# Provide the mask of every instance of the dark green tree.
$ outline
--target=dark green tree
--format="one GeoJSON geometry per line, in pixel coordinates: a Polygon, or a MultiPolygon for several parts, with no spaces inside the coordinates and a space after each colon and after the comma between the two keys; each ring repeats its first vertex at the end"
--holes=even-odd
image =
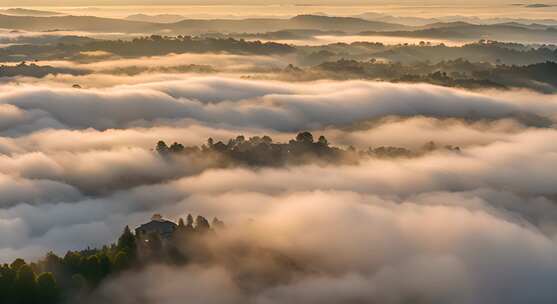
{"type": "Polygon", "coordinates": [[[114,259],[114,271],[123,271],[130,267],[132,263],[131,256],[130,258],[129,254],[123,251],[119,251],[116,255],[114,259]]]}
{"type": "Polygon", "coordinates": [[[15,302],[14,286],[17,273],[13,268],[6,264],[5,264],[0,267],[0,303],[11,303],[15,302]]]}
{"type": "Polygon", "coordinates": [[[37,293],[36,291],[37,296],[41,303],[48,304],[53,304],[58,302],[60,298],[61,292],[54,277],[52,273],[46,272],[39,275],[36,280],[36,287],[37,293]]]}
{"type": "Polygon", "coordinates": [[[135,237],[131,232],[128,226],[126,226],[122,234],[119,238],[117,243],[117,247],[119,251],[123,251],[127,253],[132,259],[136,257],[137,246],[135,237]]]}
{"type": "Polygon", "coordinates": [[[10,266],[13,270],[18,271],[20,267],[21,267],[27,264],[26,263],[25,260],[21,259],[22,258],[17,258],[17,259],[13,261],[10,265],[10,266]]]}
{"type": "Polygon", "coordinates": [[[109,257],[108,256],[105,252],[102,252],[97,255],[98,256],[99,266],[99,270],[100,278],[103,279],[110,275],[110,274],[112,270],[112,264],[109,257]]]}
{"type": "Polygon", "coordinates": [[[63,259],[63,264],[66,269],[72,274],[76,273],[80,271],[81,260],[82,258],[81,254],[77,252],[68,251],[65,255],[63,259]]]}
{"type": "Polygon", "coordinates": [[[35,304],[37,299],[36,298],[36,281],[35,274],[29,265],[23,265],[18,269],[14,285],[15,299],[17,304],[35,304]]]}
{"type": "Polygon", "coordinates": [[[93,286],[95,286],[100,280],[100,273],[99,260],[97,256],[96,255],[92,255],[87,257],[83,259],[81,269],[82,267],[82,273],[88,282],[93,286]]]}
{"type": "Polygon", "coordinates": [[[58,256],[52,252],[48,252],[44,260],[44,266],[43,271],[47,272],[51,272],[55,277],[57,276],[61,276],[63,271],[64,266],[63,265],[63,260],[58,256]]]}

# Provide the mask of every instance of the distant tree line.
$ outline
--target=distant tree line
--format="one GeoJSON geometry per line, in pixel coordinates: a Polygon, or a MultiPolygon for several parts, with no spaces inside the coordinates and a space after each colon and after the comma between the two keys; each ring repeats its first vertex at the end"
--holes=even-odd
{"type": "Polygon", "coordinates": [[[341,80],[352,79],[366,79],[396,82],[429,83],[443,86],[469,88],[526,88],[547,93],[557,92],[557,62],[545,62],[522,66],[499,64],[476,63],[460,58],[455,60],[442,61],[437,63],[419,62],[405,64],[388,62],[382,62],[374,60],[364,61],[349,60],[343,59],[336,61],[326,62],[310,68],[302,68],[291,65],[282,70],[282,77],[289,80],[337,79],[341,80]]]}
{"type": "Polygon", "coordinates": [[[557,62],[557,48],[553,45],[527,45],[515,43],[505,43],[493,41],[481,41],[460,46],[449,46],[441,44],[434,45],[426,43],[420,44],[413,44],[403,43],[396,45],[386,45],[381,43],[369,42],[338,43],[316,46],[297,46],[299,63],[304,66],[312,66],[327,62],[333,62],[343,59],[361,61],[368,61],[375,58],[380,58],[394,63],[413,64],[421,62],[438,63],[444,61],[456,60],[460,58],[475,63],[482,63],[516,65],[526,65],[550,61],[557,62]]]}
{"type": "Polygon", "coordinates": [[[287,54],[295,51],[294,47],[284,44],[269,42],[239,40],[231,38],[221,38],[182,36],[171,37],[156,35],[152,35],[131,40],[92,40],[85,42],[79,41],[78,43],[66,42],[38,45],[27,44],[10,46],[0,49],[0,57],[1,61],[27,60],[80,59],[90,59],[83,55],[84,52],[101,51],[125,57],[158,56],[174,53],[226,53],[260,55],[287,54]]]}
{"type": "Polygon", "coordinates": [[[0,77],[13,77],[20,76],[40,78],[44,77],[50,74],[54,75],[59,74],[69,74],[77,76],[80,75],[84,75],[88,73],[87,71],[67,68],[60,68],[49,66],[40,66],[34,63],[28,63],[24,61],[14,66],[4,65],[0,65],[0,77]]]}
{"type": "MultiPolygon", "coordinates": [[[[374,58],[380,58],[393,62],[408,64],[419,62],[430,62],[435,63],[462,58],[475,63],[482,63],[517,65],[525,65],[557,60],[557,47],[549,45],[528,45],[516,43],[505,43],[494,41],[481,41],[460,46],[435,45],[425,42],[418,44],[403,43],[396,45],[390,45],[374,42],[337,43],[315,46],[295,45],[273,42],[249,41],[239,37],[215,34],[200,36],[166,36],[154,35],[136,38],[132,40],[103,40],[71,36],[61,37],[58,41],[41,44],[23,44],[11,45],[0,49],[0,61],[13,62],[41,60],[92,60],[86,52],[101,51],[125,57],[160,56],[175,53],[227,53],[253,55],[274,55],[293,54],[296,58],[296,64],[303,66],[312,66],[343,59],[361,61],[368,61],[374,58]]],[[[302,31],[281,32],[281,36],[304,35],[302,31]]]]}
{"type": "MultiPolygon", "coordinates": [[[[315,66],[306,68],[289,65],[283,69],[270,69],[266,75],[274,72],[279,79],[293,81],[305,81],[321,79],[335,79],[339,80],[354,79],[363,79],[410,83],[428,83],[437,85],[472,89],[491,88],[503,89],[514,88],[525,88],[545,93],[552,93],[557,92],[557,63],[551,61],[523,66],[500,64],[474,63],[464,59],[460,58],[455,60],[442,61],[437,63],[419,62],[408,64],[385,62],[375,60],[361,61],[343,59],[336,61],[325,62],[315,66]]],[[[0,65],[0,77],[11,77],[22,76],[39,78],[51,74],[62,74],[81,75],[92,73],[92,71],[46,66],[40,66],[34,63],[22,62],[14,66],[0,65]]],[[[218,70],[209,65],[186,64],[177,66],[165,67],[140,67],[136,66],[108,69],[104,73],[133,75],[144,73],[214,73],[218,70]]]]}

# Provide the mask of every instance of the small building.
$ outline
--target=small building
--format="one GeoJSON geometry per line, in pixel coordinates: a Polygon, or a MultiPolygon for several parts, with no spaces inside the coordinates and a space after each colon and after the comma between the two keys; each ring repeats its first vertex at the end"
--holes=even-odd
{"type": "Polygon", "coordinates": [[[141,225],[135,229],[135,233],[137,237],[144,237],[150,234],[154,233],[160,235],[161,238],[165,239],[169,239],[172,235],[173,232],[177,229],[177,225],[174,222],[163,219],[160,214],[154,214],[152,217],[150,222],[141,225]]]}

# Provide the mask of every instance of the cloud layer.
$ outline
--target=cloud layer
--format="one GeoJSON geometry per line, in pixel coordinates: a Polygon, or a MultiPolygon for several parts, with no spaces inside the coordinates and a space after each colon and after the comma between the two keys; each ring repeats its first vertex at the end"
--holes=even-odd
{"type": "Polygon", "coordinates": [[[408,303],[555,303],[554,283],[557,279],[557,174],[553,168],[557,160],[557,132],[553,127],[557,112],[557,96],[521,92],[494,92],[474,93],[426,85],[405,85],[357,81],[343,82],[288,83],[244,80],[222,77],[193,77],[186,79],[159,79],[98,89],[69,89],[59,86],[3,85],[0,97],[0,259],[3,263],[20,256],[33,260],[50,250],[60,252],[113,242],[125,224],[136,226],[157,212],[175,219],[189,213],[220,217],[229,226],[212,245],[217,253],[229,252],[236,242],[244,242],[281,253],[305,267],[300,271],[279,270],[272,260],[250,265],[259,259],[249,255],[236,265],[224,258],[210,267],[194,265],[174,270],[160,265],[113,279],[98,290],[96,301],[108,303],[182,303],[187,299],[200,303],[408,303]],[[211,168],[201,160],[162,158],[151,150],[159,139],[198,146],[209,136],[222,141],[240,134],[248,136],[268,134],[278,141],[286,141],[303,129],[326,135],[334,145],[359,147],[400,146],[415,149],[429,141],[462,147],[461,153],[439,151],[407,159],[364,159],[356,165],[307,165],[278,168],[211,168]],[[261,272],[288,278],[247,289],[236,276],[248,266],[261,272]],[[132,298],[121,285],[137,291],[132,298]]]}
{"type": "Polygon", "coordinates": [[[486,95],[424,85],[402,85],[356,81],[342,82],[325,81],[308,84],[291,84],[278,82],[248,81],[217,77],[202,77],[189,79],[120,86],[102,90],[59,89],[39,86],[24,86],[13,88],[9,85],[5,86],[1,98],[0,116],[3,121],[0,132],[9,135],[19,134],[48,128],[77,129],[93,128],[100,130],[145,125],[150,126],[190,119],[203,123],[230,127],[251,128],[294,132],[298,130],[323,128],[329,126],[345,126],[360,121],[376,119],[392,115],[409,117],[416,116],[427,116],[441,118],[459,118],[472,120],[514,118],[528,125],[541,126],[550,126],[557,110],[557,101],[553,95],[519,94],[515,96],[503,93],[486,95]]]}

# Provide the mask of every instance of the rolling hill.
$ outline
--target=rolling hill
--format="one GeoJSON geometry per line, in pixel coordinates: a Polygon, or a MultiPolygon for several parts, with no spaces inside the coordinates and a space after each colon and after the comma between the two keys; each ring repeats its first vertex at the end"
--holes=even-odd
{"type": "Polygon", "coordinates": [[[189,19],[173,23],[158,23],[86,16],[61,16],[45,17],[0,15],[0,27],[4,28],[33,31],[44,31],[60,29],[99,32],[152,33],[185,34],[193,34],[209,32],[221,32],[225,33],[236,32],[263,32],[296,29],[337,30],[352,33],[364,31],[391,31],[406,30],[410,28],[402,25],[381,22],[367,21],[362,19],[345,17],[333,17],[309,15],[296,16],[290,19],[246,19],[242,20],[220,19],[211,20],[189,19]]]}

